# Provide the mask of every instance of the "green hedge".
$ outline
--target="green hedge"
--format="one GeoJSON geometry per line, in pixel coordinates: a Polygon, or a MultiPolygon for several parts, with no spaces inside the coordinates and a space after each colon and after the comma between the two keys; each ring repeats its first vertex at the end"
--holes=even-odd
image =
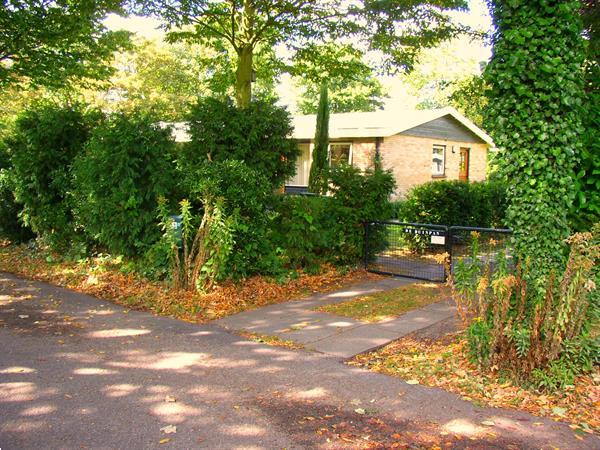
{"type": "Polygon", "coordinates": [[[391,212],[389,197],[395,186],[393,176],[388,172],[378,170],[361,173],[359,169],[348,166],[343,166],[332,171],[330,183],[331,197],[295,196],[283,196],[278,199],[275,210],[277,214],[273,233],[276,244],[281,250],[286,265],[292,267],[313,267],[323,262],[338,264],[355,264],[363,257],[364,245],[364,229],[362,223],[367,221],[388,219],[391,212]]]}
{"type": "Polygon", "coordinates": [[[496,227],[503,227],[506,207],[506,188],[503,182],[497,181],[474,182],[470,183],[459,181],[447,181],[443,180],[429,182],[415,187],[410,190],[405,200],[396,203],[393,207],[395,218],[408,222],[426,223],[453,226],[496,227]]]}

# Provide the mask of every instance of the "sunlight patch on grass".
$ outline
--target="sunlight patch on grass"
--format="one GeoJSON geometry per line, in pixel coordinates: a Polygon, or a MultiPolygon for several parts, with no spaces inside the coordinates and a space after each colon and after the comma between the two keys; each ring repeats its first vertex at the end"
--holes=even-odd
{"type": "Polygon", "coordinates": [[[392,290],[380,292],[360,297],[341,303],[322,306],[316,311],[324,312],[368,322],[376,322],[395,317],[414,309],[449,298],[451,294],[449,288],[444,284],[419,282],[406,285],[392,290]]]}

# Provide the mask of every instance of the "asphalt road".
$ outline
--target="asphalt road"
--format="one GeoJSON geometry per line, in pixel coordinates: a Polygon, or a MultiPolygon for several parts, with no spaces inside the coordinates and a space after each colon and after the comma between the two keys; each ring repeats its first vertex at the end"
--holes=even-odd
{"type": "Polygon", "coordinates": [[[41,283],[24,281],[0,272],[0,449],[128,448],[290,449],[294,448],[423,447],[446,443],[454,448],[600,448],[600,440],[592,436],[577,440],[568,426],[515,411],[480,408],[442,390],[407,384],[401,380],[347,366],[341,360],[313,352],[289,350],[253,343],[213,325],[197,325],[124,309],[108,302],[41,283]],[[492,420],[495,426],[485,426],[480,422],[492,420]]]}

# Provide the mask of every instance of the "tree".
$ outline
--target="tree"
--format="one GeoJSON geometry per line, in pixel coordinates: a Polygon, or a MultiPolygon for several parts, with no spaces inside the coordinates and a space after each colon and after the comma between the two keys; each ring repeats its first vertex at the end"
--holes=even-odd
{"type": "Polygon", "coordinates": [[[386,95],[383,86],[375,76],[371,67],[364,62],[364,53],[352,46],[334,43],[318,45],[311,45],[299,50],[294,57],[292,65],[289,69],[302,91],[298,104],[299,110],[304,114],[314,114],[318,111],[319,92],[323,83],[328,83],[329,107],[331,112],[337,113],[359,111],[372,111],[382,108],[386,95]]]}
{"type": "Polygon", "coordinates": [[[252,97],[252,84],[255,50],[260,47],[269,49],[283,43],[292,50],[304,47],[311,42],[323,41],[327,38],[353,36],[371,50],[384,52],[388,56],[383,65],[390,67],[410,67],[421,48],[434,45],[459,32],[461,28],[453,25],[447,10],[466,8],[465,0],[429,0],[400,3],[392,0],[351,2],[340,0],[199,0],[191,2],[183,2],[179,0],[145,0],[142,9],[145,13],[160,16],[167,22],[172,38],[187,39],[208,42],[215,38],[223,39],[237,54],[235,93],[237,105],[244,108],[248,106],[252,97]]]}
{"type": "Polygon", "coordinates": [[[0,12],[0,88],[25,80],[40,85],[60,87],[72,80],[86,78],[98,80],[107,78],[112,71],[108,61],[113,52],[127,44],[128,32],[107,32],[102,22],[107,12],[118,12],[120,8],[120,0],[101,0],[97,1],[75,0],[64,2],[33,0],[5,0],[0,12]]]}
{"type": "Polygon", "coordinates": [[[312,162],[309,177],[309,190],[314,193],[320,194],[325,193],[327,189],[328,175],[329,128],[329,114],[328,87],[326,83],[322,83],[321,87],[318,112],[316,122],[316,130],[312,162]]]}
{"type": "Polygon", "coordinates": [[[488,94],[489,104],[486,113],[486,126],[501,151],[498,163],[502,174],[509,180],[507,222],[514,232],[515,252],[520,261],[531,261],[530,273],[533,279],[541,280],[551,271],[559,270],[565,261],[565,239],[570,233],[567,217],[575,195],[574,168],[582,149],[583,60],[585,55],[578,1],[549,2],[542,0],[496,0],[491,7],[496,28],[494,36],[494,55],[486,70],[485,79],[490,87],[488,94]]]}

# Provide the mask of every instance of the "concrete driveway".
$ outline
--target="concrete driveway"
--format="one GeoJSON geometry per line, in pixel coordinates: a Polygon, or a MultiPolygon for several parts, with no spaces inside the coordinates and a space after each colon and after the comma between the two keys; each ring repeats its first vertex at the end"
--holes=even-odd
{"type": "Polygon", "coordinates": [[[288,350],[252,343],[213,325],[196,325],[124,309],[101,300],[40,283],[25,281],[0,273],[0,449],[61,448],[200,448],[221,449],[238,448],[259,449],[391,447],[396,444],[429,447],[438,441],[459,448],[600,448],[599,439],[589,436],[579,441],[566,425],[517,412],[477,407],[445,391],[407,384],[400,380],[344,365],[340,359],[313,352],[288,350]],[[481,425],[491,419],[493,427],[481,425]]]}

